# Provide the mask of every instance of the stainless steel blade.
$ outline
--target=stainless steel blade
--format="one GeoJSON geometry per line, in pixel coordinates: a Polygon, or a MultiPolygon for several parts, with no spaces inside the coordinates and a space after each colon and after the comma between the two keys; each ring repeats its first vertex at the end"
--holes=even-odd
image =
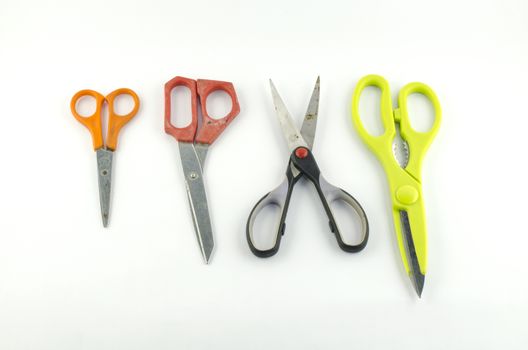
{"type": "Polygon", "coordinates": [[[320,93],[320,77],[318,77],[316,81],[312,95],[308,106],[302,126],[300,131],[303,138],[307,144],[310,149],[312,149],[314,141],[316,130],[318,114],[318,110],[320,93]]]}
{"type": "Polygon", "coordinates": [[[207,154],[208,149],[209,145],[207,144],[195,143],[194,146],[194,148],[200,162],[202,172],[203,174],[204,169],[204,165],[207,154]]]}
{"type": "Polygon", "coordinates": [[[113,157],[113,151],[108,150],[104,149],[100,149],[96,151],[98,175],[99,194],[101,211],[103,226],[107,228],[109,217],[111,186],[112,165],[113,157]]]}
{"type": "Polygon", "coordinates": [[[209,263],[214,247],[214,241],[208,207],[206,194],[203,179],[203,175],[201,163],[198,155],[195,150],[194,145],[190,143],[178,142],[181,161],[185,178],[186,189],[195,231],[200,247],[205,263],[209,263]]]}
{"type": "Polygon", "coordinates": [[[299,147],[309,147],[298,130],[295,126],[294,122],[283,101],[277,91],[271,79],[270,80],[270,86],[275,107],[280,124],[290,150],[292,152],[299,147]]]}
{"type": "Polygon", "coordinates": [[[400,211],[400,219],[403,233],[404,241],[406,248],[407,257],[407,261],[411,271],[410,277],[414,287],[419,297],[421,297],[424,285],[425,276],[421,272],[413,240],[412,235],[408,214],[406,211],[400,211]]]}
{"type": "Polygon", "coordinates": [[[393,154],[396,160],[400,167],[405,169],[408,164],[410,157],[409,147],[406,141],[402,137],[400,133],[400,129],[399,124],[395,124],[396,132],[392,145],[393,149],[393,154]]]}

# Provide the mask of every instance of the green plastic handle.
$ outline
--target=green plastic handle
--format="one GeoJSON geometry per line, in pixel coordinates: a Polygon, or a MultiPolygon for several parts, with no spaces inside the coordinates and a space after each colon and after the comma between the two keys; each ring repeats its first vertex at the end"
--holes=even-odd
{"type": "Polygon", "coordinates": [[[424,156],[439,128],[441,120],[441,108],[436,95],[432,89],[423,83],[410,83],[401,89],[398,98],[399,108],[393,109],[390,89],[388,83],[383,77],[376,75],[367,75],[359,81],[353,95],[352,104],[352,121],[358,133],[364,142],[377,157],[385,170],[388,179],[393,207],[393,218],[400,251],[407,273],[410,272],[401,224],[400,211],[407,211],[412,235],[421,271],[425,275],[427,264],[427,242],[425,214],[421,182],[421,167],[424,156]],[[373,136],[366,129],[361,121],[359,113],[359,101],[362,91],[368,86],[374,86],[380,89],[381,93],[380,109],[384,132],[381,136],[373,136]],[[425,132],[419,132],[412,128],[408,114],[407,102],[409,94],[421,93],[430,100],[434,108],[435,118],[431,129],[425,132]],[[396,134],[396,128],[395,124],[399,124],[401,137],[407,142],[410,151],[408,163],[404,169],[397,163],[392,150],[392,144],[396,134]]]}

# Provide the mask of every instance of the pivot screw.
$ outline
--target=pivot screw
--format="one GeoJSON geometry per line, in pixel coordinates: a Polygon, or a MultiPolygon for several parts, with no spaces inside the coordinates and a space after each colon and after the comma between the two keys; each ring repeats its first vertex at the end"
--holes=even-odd
{"type": "Polygon", "coordinates": [[[308,149],[304,147],[300,147],[295,150],[295,156],[300,159],[303,159],[307,157],[308,155],[308,149]]]}

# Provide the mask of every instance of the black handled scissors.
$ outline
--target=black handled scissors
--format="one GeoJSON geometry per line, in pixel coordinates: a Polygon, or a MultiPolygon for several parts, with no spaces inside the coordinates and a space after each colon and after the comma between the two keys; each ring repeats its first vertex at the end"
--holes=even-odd
{"type": "Polygon", "coordinates": [[[340,248],[347,252],[359,252],[366,246],[368,239],[368,222],[365,212],[357,200],[345,191],[328,183],[321,174],[311,150],[314,142],[318,113],[320,82],[319,77],[316,82],[300,133],[295,126],[290,114],[271,80],[270,81],[271,90],[275,107],[280,124],[291,153],[286,172],[286,179],[274,190],[262,197],[252,210],[247,222],[246,233],[248,243],[251,250],[257,257],[270,257],[277,253],[281,239],[284,234],[286,217],[290,200],[294,186],[303,176],[313,183],[323,204],[324,209],[329,220],[330,230],[334,233],[340,248]],[[271,205],[280,207],[280,220],[278,224],[274,245],[268,249],[258,249],[255,244],[253,227],[257,216],[262,209],[271,205]],[[362,240],[357,244],[348,244],[344,241],[329,204],[335,201],[342,201],[352,207],[360,218],[362,240]]]}

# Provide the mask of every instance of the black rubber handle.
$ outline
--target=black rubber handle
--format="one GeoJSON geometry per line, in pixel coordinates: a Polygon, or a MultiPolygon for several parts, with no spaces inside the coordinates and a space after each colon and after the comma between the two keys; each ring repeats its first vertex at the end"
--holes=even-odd
{"type": "Polygon", "coordinates": [[[246,236],[248,244],[253,254],[262,258],[274,256],[279,250],[281,239],[285,232],[286,218],[293,189],[299,179],[304,176],[313,183],[317,191],[329,221],[329,225],[337,240],[339,246],[343,251],[350,252],[359,252],[365,247],[368,241],[369,233],[368,221],[365,212],[357,200],[345,191],[328,183],[322,176],[312,153],[307,148],[301,147],[303,152],[292,152],[286,173],[286,180],[274,190],[262,197],[252,210],[249,216],[246,227],[246,236]],[[362,241],[358,244],[347,244],[343,239],[336,221],[329,204],[338,200],[343,201],[352,207],[360,218],[361,222],[362,241]],[[276,227],[276,233],[274,245],[268,249],[261,249],[257,248],[254,242],[254,233],[253,229],[256,217],[266,206],[275,205],[281,209],[280,218],[276,227]]]}
{"type": "Polygon", "coordinates": [[[311,151],[304,147],[300,147],[291,154],[291,161],[300,172],[313,183],[318,193],[323,206],[329,220],[329,225],[337,240],[339,246],[343,251],[355,253],[364,249],[368,241],[369,231],[368,219],[363,209],[357,200],[347,192],[339,188],[328,183],[322,176],[315,159],[311,151]],[[330,206],[330,203],[337,200],[341,200],[350,205],[358,215],[361,221],[361,234],[362,238],[359,244],[348,244],[344,241],[330,206]],[[297,151],[302,148],[302,152],[297,151]]]}
{"type": "Polygon", "coordinates": [[[286,223],[285,223],[290,200],[294,185],[301,176],[294,177],[291,171],[291,165],[289,162],[286,174],[286,179],[278,187],[261,198],[254,207],[249,215],[246,227],[246,236],[249,247],[253,254],[262,258],[270,257],[276,254],[279,249],[282,236],[284,235],[286,223]],[[268,249],[258,249],[254,242],[254,230],[253,230],[256,218],[261,211],[266,207],[274,204],[280,208],[280,218],[276,228],[276,233],[274,245],[268,249]]]}

